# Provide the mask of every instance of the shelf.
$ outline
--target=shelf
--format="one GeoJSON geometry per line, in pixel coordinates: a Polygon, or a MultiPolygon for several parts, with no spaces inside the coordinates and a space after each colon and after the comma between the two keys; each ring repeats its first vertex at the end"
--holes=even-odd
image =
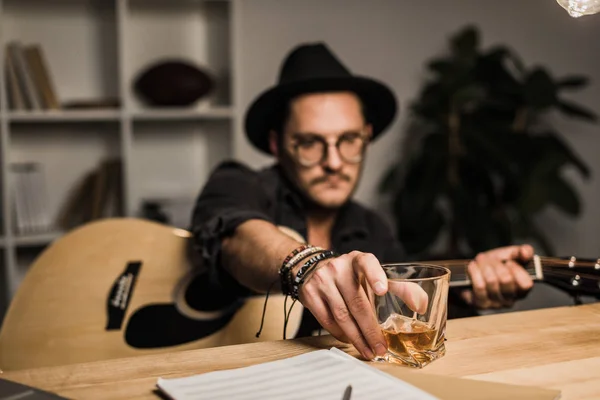
{"type": "MultiPolygon", "coordinates": [[[[47,111],[9,111],[7,115],[9,122],[16,123],[57,122],[55,123],[68,122],[83,122],[90,121],[94,122],[109,121],[117,121],[121,118],[122,112],[118,110],[80,110],[58,111],[51,110],[47,111]]],[[[211,119],[209,120],[230,119],[233,115],[233,111],[231,107],[221,106],[216,107],[197,109],[199,108],[159,108],[139,110],[131,112],[131,117],[135,120],[141,121],[170,120],[194,120],[211,119]]]]}
{"type": "Polygon", "coordinates": [[[195,108],[189,109],[191,108],[159,108],[133,111],[132,115],[133,119],[141,121],[158,120],[191,120],[214,119],[230,119],[233,115],[233,110],[229,107],[214,107],[201,109],[195,108]]]}
{"type": "Polygon", "coordinates": [[[43,122],[79,122],[92,121],[96,122],[101,121],[118,121],[121,116],[121,112],[118,110],[70,110],[66,111],[58,110],[50,110],[46,111],[12,111],[8,112],[8,122],[24,122],[28,123],[43,122]]]}
{"type": "Polygon", "coordinates": [[[59,231],[54,231],[52,232],[48,232],[33,234],[19,235],[15,236],[14,240],[15,246],[35,246],[46,245],[50,243],[64,234],[63,232],[59,231]]]}
{"type": "MultiPolygon", "coordinates": [[[[43,246],[48,244],[52,242],[56,239],[62,236],[65,232],[57,231],[49,232],[31,234],[26,234],[16,235],[13,240],[15,246],[43,246]]],[[[6,247],[6,239],[3,235],[0,239],[0,248],[6,247]]]]}

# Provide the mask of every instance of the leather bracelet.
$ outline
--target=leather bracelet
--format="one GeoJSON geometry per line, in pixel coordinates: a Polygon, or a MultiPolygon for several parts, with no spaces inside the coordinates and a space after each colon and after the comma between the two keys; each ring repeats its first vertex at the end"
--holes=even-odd
{"type": "Polygon", "coordinates": [[[335,257],[336,255],[334,251],[328,250],[320,253],[316,255],[311,258],[301,267],[293,280],[291,295],[293,299],[298,300],[299,288],[304,281],[306,274],[312,270],[317,264],[319,262],[326,259],[335,257]]]}
{"type": "Polygon", "coordinates": [[[286,265],[286,264],[290,262],[290,260],[300,252],[310,247],[313,247],[309,244],[305,244],[298,247],[291,252],[282,263],[282,267],[286,265]]]}

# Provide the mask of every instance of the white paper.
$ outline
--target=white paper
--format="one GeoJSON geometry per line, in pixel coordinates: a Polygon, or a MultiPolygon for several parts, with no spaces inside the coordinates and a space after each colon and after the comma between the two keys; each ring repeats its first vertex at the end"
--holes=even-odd
{"type": "Polygon", "coordinates": [[[364,363],[336,348],[328,350],[319,350],[285,359],[237,369],[213,372],[182,378],[167,379],[159,378],[157,386],[170,397],[175,400],[202,399],[217,400],[221,399],[252,400],[279,399],[304,399],[341,400],[347,386],[352,384],[352,393],[351,400],[386,399],[421,400],[433,400],[437,398],[420,389],[364,363]]]}

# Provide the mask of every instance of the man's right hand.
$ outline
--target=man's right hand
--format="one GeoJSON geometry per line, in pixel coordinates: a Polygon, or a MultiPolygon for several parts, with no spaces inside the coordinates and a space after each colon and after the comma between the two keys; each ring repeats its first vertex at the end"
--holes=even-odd
{"type": "Polygon", "coordinates": [[[395,284],[389,287],[386,275],[376,257],[372,254],[355,251],[347,254],[320,262],[317,267],[306,279],[299,292],[299,298],[302,304],[311,311],[322,327],[340,341],[353,344],[360,353],[367,359],[385,355],[387,345],[365,288],[360,284],[365,280],[376,295],[384,295],[388,290],[400,297],[414,311],[421,313],[426,311],[428,300],[427,295],[418,285],[404,284],[395,284]]]}

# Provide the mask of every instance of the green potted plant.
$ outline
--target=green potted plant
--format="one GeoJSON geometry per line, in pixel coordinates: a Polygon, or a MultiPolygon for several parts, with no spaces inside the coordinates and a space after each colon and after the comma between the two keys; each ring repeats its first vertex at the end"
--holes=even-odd
{"type": "Polygon", "coordinates": [[[534,216],[550,204],[573,217],[581,213],[581,205],[577,191],[563,175],[564,168],[573,167],[585,178],[591,177],[589,167],[572,151],[546,117],[548,112],[555,110],[570,117],[596,122],[596,116],[592,111],[564,98],[564,92],[582,89],[589,83],[585,76],[553,77],[547,69],[537,66],[526,68],[512,49],[504,46],[495,46],[485,50],[480,48],[478,29],[469,25],[451,37],[449,54],[432,60],[426,65],[431,74],[411,107],[408,126],[406,154],[386,172],[380,184],[380,191],[390,198],[398,236],[409,254],[416,257],[471,257],[477,252],[523,240],[534,241],[548,256],[554,253],[550,240],[536,224],[534,216]]]}

